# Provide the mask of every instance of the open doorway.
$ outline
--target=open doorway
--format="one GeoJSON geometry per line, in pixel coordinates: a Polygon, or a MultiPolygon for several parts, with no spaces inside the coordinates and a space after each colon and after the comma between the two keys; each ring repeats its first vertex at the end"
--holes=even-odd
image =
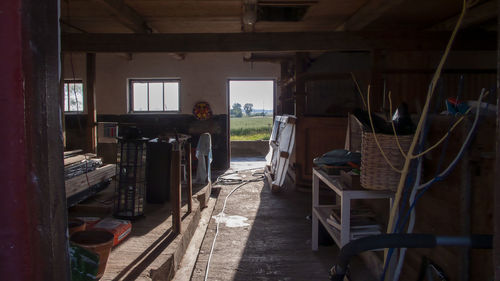
{"type": "Polygon", "coordinates": [[[231,165],[234,169],[234,165],[242,161],[246,162],[253,161],[262,162],[257,165],[262,165],[268,150],[268,141],[272,130],[275,89],[275,80],[271,79],[229,79],[229,109],[230,121],[229,123],[230,133],[231,165]]]}

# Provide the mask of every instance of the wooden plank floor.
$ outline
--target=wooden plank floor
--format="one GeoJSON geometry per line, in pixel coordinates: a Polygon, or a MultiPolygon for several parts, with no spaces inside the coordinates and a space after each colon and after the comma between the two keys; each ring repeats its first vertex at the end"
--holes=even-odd
{"type": "MultiPolygon", "coordinates": [[[[322,246],[318,252],[312,252],[311,247],[311,221],[305,218],[311,214],[311,194],[297,192],[291,187],[278,194],[272,194],[262,181],[246,184],[228,198],[225,214],[229,216],[241,216],[247,218],[248,226],[238,227],[227,227],[224,223],[220,224],[219,232],[210,265],[208,280],[306,280],[328,280],[328,272],[335,260],[339,250],[335,245],[327,246],[322,246]]],[[[205,270],[216,228],[216,223],[212,216],[207,230],[191,279],[197,281],[204,280],[205,270]]],[[[220,213],[227,195],[235,185],[220,186],[220,194],[214,210],[213,216],[220,213]]],[[[358,265],[355,274],[363,277],[355,280],[370,280],[368,271],[358,265]]],[[[246,173],[247,178],[252,174],[246,173]]]]}
{"type": "MultiPolygon", "coordinates": [[[[125,280],[129,281],[138,280],[168,280],[168,276],[162,276],[162,278],[152,278],[152,271],[165,267],[166,262],[170,262],[173,252],[179,245],[171,231],[172,220],[170,205],[168,202],[164,204],[146,204],[144,216],[132,222],[132,230],[129,236],[121,243],[113,248],[109,256],[104,276],[99,280],[104,281],[112,281],[125,280]]],[[[111,217],[114,189],[114,182],[107,189],[70,210],[70,216],[88,216],[111,217]]],[[[187,203],[185,190],[183,188],[183,201],[181,213],[187,221],[192,220],[191,216],[187,216],[187,203]]],[[[200,192],[205,188],[209,188],[205,185],[195,185],[193,188],[193,194],[200,192]]],[[[199,208],[197,202],[192,210],[195,211],[199,208]]],[[[192,233],[183,232],[183,235],[192,235],[192,233]]]]}

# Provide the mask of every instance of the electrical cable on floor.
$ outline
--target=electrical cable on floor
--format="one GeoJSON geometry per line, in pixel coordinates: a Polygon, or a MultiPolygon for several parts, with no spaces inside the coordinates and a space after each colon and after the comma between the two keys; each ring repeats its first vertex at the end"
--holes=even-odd
{"type": "MultiPolygon", "coordinates": [[[[243,186],[249,183],[254,182],[263,181],[264,177],[263,173],[259,172],[252,173],[253,178],[248,180],[232,179],[226,179],[227,176],[240,173],[240,172],[258,170],[262,168],[241,170],[223,175],[217,178],[216,182],[214,182],[214,186],[219,183],[223,185],[231,185],[239,183],[236,187],[233,188],[225,198],[224,201],[223,207],[220,213],[215,217],[220,217],[224,215],[225,210],[228,198],[236,191],[243,186]]],[[[216,230],[215,234],[210,251],[205,272],[204,280],[207,281],[210,267],[211,260],[219,231],[220,220],[216,219],[216,230]]]]}

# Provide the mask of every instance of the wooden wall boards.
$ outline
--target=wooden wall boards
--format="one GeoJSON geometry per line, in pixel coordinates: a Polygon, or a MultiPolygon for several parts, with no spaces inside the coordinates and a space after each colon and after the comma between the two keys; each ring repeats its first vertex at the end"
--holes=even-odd
{"type": "Polygon", "coordinates": [[[297,185],[306,186],[310,186],[312,178],[313,158],[317,157],[333,149],[341,149],[345,147],[346,134],[347,128],[347,117],[315,117],[305,116],[297,120],[297,125],[296,130],[297,132],[295,140],[296,144],[295,155],[295,180],[297,185]]]}

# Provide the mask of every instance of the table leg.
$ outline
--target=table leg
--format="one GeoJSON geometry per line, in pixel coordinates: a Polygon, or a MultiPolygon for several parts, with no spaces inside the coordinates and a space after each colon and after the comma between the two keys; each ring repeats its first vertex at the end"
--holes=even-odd
{"type": "Polygon", "coordinates": [[[341,219],[340,244],[340,248],[341,248],[346,244],[349,242],[350,238],[350,203],[350,198],[344,194],[341,198],[341,219]]]}
{"type": "Polygon", "coordinates": [[[318,249],[318,233],[319,221],[317,216],[313,211],[312,218],[312,249],[313,251],[317,251],[318,249]]]}
{"type": "Polygon", "coordinates": [[[319,204],[319,178],[313,173],[313,180],[312,201],[312,250],[317,252],[318,248],[318,226],[319,228],[318,222],[318,218],[314,210],[319,204]]]}
{"type": "Polygon", "coordinates": [[[314,173],[313,176],[313,183],[312,200],[312,205],[313,207],[317,207],[319,204],[319,179],[314,173]]]}

